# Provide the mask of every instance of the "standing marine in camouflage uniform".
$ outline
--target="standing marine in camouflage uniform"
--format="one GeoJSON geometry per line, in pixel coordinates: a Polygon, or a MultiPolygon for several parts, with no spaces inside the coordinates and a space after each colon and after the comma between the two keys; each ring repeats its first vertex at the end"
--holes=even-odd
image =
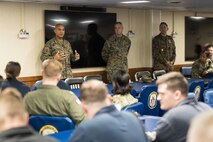
{"type": "Polygon", "coordinates": [[[153,66],[154,70],[164,70],[167,72],[172,71],[176,56],[176,49],[174,41],[172,37],[167,35],[168,27],[168,26],[165,22],[161,22],[159,27],[160,33],[160,34],[154,37],[152,43],[152,48],[153,66]]]}
{"type": "Polygon", "coordinates": [[[201,54],[199,59],[198,59],[194,62],[192,66],[192,70],[191,74],[192,78],[201,78],[206,76],[204,75],[207,75],[209,73],[213,73],[213,65],[212,61],[208,58],[205,52],[201,54]]]}
{"type": "Polygon", "coordinates": [[[115,27],[115,34],[113,35],[106,41],[102,50],[102,57],[105,61],[107,64],[106,68],[107,74],[107,79],[110,84],[111,82],[113,73],[118,70],[123,70],[127,72],[128,72],[128,61],[127,56],[130,48],[131,42],[127,36],[123,35],[123,26],[121,22],[116,22],[115,27]]]}
{"type": "Polygon", "coordinates": [[[47,59],[55,59],[62,63],[63,67],[62,75],[62,79],[65,79],[69,77],[72,77],[72,74],[70,61],[76,61],[80,59],[80,55],[78,54],[76,50],[75,51],[75,55],[73,52],[71,48],[71,47],[70,43],[66,40],[63,39],[65,32],[65,30],[64,25],[60,24],[57,24],[54,31],[56,36],[47,42],[45,46],[42,51],[42,54],[40,58],[43,61],[47,59]]]}

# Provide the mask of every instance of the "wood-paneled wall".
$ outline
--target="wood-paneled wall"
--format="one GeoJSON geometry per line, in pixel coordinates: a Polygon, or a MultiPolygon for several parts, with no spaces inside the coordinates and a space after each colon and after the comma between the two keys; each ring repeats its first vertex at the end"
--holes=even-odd
{"type": "MultiPolygon", "coordinates": [[[[17,79],[23,82],[31,87],[35,82],[42,79],[42,77],[40,76],[32,76],[28,77],[20,77],[17,79]]],[[[96,75],[98,74],[102,76],[104,82],[106,82],[107,78],[106,75],[106,71],[93,71],[95,72],[90,72],[78,73],[74,73],[74,76],[77,77],[83,77],[87,75],[96,75]]],[[[150,71],[152,74],[153,70],[152,67],[143,67],[139,68],[133,68],[129,69],[129,73],[132,81],[135,81],[135,77],[134,76],[136,72],[141,71],[150,71]]],[[[175,65],[174,67],[174,71],[180,71],[180,68],[183,66],[191,66],[191,64],[178,64],[180,65],[175,65]]]]}

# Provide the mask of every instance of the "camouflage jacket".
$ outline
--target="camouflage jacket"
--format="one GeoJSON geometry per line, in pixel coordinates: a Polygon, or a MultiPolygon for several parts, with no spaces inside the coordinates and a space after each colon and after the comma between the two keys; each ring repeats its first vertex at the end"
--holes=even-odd
{"type": "Polygon", "coordinates": [[[73,62],[75,59],[70,43],[66,40],[63,40],[63,42],[58,41],[55,36],[54,38],[53,38],[47,42],[45,46],[42,51],[42,53],[40,59],[43,61],[47,59],[53,59],[55,54],[59,51],[60,51],[64,52],[66,56],[66,60],[62,61],[61,62],[63,66],[62,77],[62,79],[65,79],[69,77],[72,77],[72,73],[71,69],[70,58],[73,62]]]}
{"type": "Polygon", "coordinates": [[[117,94],[113,96],[113,101],[112,102],[122,109],[123,107],[134,104],[138,102],[138,99],[135,98],[130,94],[129,93],[124,95],[117,94]]]}
{"type": "Polygon", "coordinates": [[[176,55],[176,50],[175,43],[172,37],[167,35],[168,36],[163,36],[160,34],[153,38],[152,45],[152,50],[153,66],[154,70],[162,70],[162,69],[167,71],[171,71],[172,69],[165,63],[168,61],[175,61],[176,55]]]}
{"type": "Polygon", "coordinates": [[[192,71],[191,74],[192,78],[202,78],[203,76],[203,72],[207,71],[209,73],[213,73],[213,64],[211,60],[209,59],[208,58],[206,62],[202,62],[200,61],[202,60],[198,59],[193,63],[192,67],[192,71]]]}
{"type": "Polygon", "coordinates": [[[113,35],[106,41],[102,50],[102,57],[105,61],[107,64],[106,70],[107,72],[107,78],[110,83],[111,81],[111,80],[113,72],[114,72],[118,70],[124,70],[128,71],[128,62],[127,58],[129,50],[131,45],[131,40],[130,42],[129,38],[124,35],[123,35],[120,37],[115,36],[117,35],[113,35]]]}

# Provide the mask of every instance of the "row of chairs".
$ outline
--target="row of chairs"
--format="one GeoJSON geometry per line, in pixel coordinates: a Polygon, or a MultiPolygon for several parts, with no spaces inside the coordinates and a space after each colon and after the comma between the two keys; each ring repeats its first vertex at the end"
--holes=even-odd
{"type": "MultiPolygon", "coordinates": [[[[135,73],[135,81],[139,81],[139,80],[142,76],[146,76],[151,77],[154,79],[156,79],[160,76],[166,73],[166,71],[164,70],[155,70],[157,71],[153,71],[152,77],[151,74],[149,71],[140,71],[135,73]]],[[[193,67],[185,66],[180,68],[180,72],[187,78],[191,78],[191,74],[192,68],[193,67]]]]}
{"type": "MultiPolygon", "coordinates": [[[[88,75],[84,77],[76,77],[68,78],[64,81],[69,85],[71,85],[72,88],[80,88],[80,84],[81,84],[85,81],[92,79],[102,80],[102,76],[100,75],[88,75]]],[[[145,76],[150,77],[154,78],[152,79],[156,79],[160,76],[166,73],[166,71],[164,70],[155,70],[151,76],[151,73],[148,71],[140,71],[135,73],[135,81],[139,81],[141,77],[145,76]]],[[[186,77],[190,77],[192,67],[181,67],[180,71],[181,71],[182,74],[186,77]]]]}
{"type": "MultiPolygon", "coordinates": [[[[71,130],[75,128],[75,126],[73,122],[69,117],[59,116],[52,116],[36,115],[32,115],[34,116],[30,116],[29,122],[32,127],[41,134],[44,135],[48,135],[53,133],[57,133],[63,131],[71,130]]],[[[136,116],[140,117],[144,115],[144,107],[143,103],[139,102],[125,107],[121,110],[124,111],[129,111],[136,115],[136,116]]]]}
{"type": "MultiPolygon", "coordinates": [[[[68,141],[68,140],[71,136],[75,128],[73,123],[71,119],[67,117],[55,116],[42,116],[36,115],[38,116],[30,116],[30,118],[29,122],[32,127],[42,135],[47,135],[55,138],[59,141],[61,142],[68,141]]],[[[130,111],[134,113],[139,119],[144,127],[146,131],[153,131],[161,117],[143,115],[143,103],[139,102],[137,103],[126,107],[121,111],[130,111]]]]}
{"type": "Polygon", "coordinates": [[[156,80],[158,77],[166,73],[166,71],[164,70],[155,70],[157,71],[153,71],[152,77],[151,74],[149,71],[140,71],[135,73],[135,81],[138,81],[144,76],[152,78],[156,80]]]}

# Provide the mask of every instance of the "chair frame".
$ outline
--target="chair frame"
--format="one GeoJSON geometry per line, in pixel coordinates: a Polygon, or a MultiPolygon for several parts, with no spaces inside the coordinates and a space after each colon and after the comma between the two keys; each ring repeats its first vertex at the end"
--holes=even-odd
{"type": "Polygon", "coordinates": [[[135,73],[135,81],[139,81],[139,80],[143,75],[147,75],[151,77],[151,73],[148,71],[139,71],[135,73]]]}

